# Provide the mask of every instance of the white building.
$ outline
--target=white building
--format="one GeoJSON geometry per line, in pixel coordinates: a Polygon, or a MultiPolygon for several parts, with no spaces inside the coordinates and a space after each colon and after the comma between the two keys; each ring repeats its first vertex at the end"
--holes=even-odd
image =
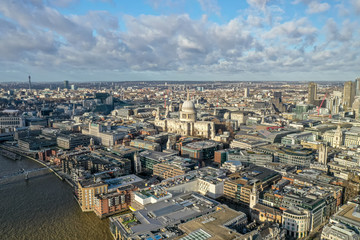
{"type": "Polygon", "coordinates": [[[215,123],[210,121],[197,121],[197,113],[193,102],[189,98],[189,93],[188,91],[187,101],[183,102],[182,108],[180,112],[180,119],[175,119],[167,118],[168,110],[166,114],[165,119],[160,119],[160,114],[158,110],[154,124],[159,127],[164,131],[183,135],[188,136],[196,136],[214,139],[215,135],[215,123]]]}
{"type": "Polygon", "coordinates": [[[18,127],[24,127],[25,125],[25,119],[23,117],[13,116],[4,116],[0,117],[0,129],[12,129],[18,127]]]}
{"type": "Polygon", "coordinates": [[[101,125],[102,124],[89,123],[89,128],[87,129],[83,129],[82,132],[83,134],[92,136],[96,141],[101,143],[103,145],[109,147],[115,145],[116,145],[117,141],[121,140],[122,139],[126,136],[128,135],[128,131],[125,129],[122,131],[113,131],[106,127],[101,125]]]}
{"type": "Polygon", "coordinates": [[[332,223],[329,223],[324,227],[321,235],[321,239],[324,240],[345,240],[343,239],[350,240],[360,240],[360,236],[354,231],[346,227],[346,225],[340,223],[336,224],[332,223]]]}
{"type": "Polygon", "coordinates": [[[310,222],[311,218],[310,213],[301,209],[297,210],[291,209],[293,210],[288,210],[284,211],[282,219],[282,224],[284,228],[286,231],[286,235],[292,237],[296,239],[299,238],[303,238],[307,236],[310,230],[310,222]]]}

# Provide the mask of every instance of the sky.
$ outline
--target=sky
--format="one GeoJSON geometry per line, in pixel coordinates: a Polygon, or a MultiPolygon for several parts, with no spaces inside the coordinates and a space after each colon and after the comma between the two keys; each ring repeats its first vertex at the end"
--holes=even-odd
{"type": "Polygon", "coordinates": [[[67,80],[71,82],[104,81],[141,81],[162,80],[171,81],[202,80],[219,81],[223,80],[240,81],[346,81],[360,77],[360,0],[175,0],[4,0],[0,0],[0,82],[25,82],[30,73],[33,82],[51,82],[67,80]]]}

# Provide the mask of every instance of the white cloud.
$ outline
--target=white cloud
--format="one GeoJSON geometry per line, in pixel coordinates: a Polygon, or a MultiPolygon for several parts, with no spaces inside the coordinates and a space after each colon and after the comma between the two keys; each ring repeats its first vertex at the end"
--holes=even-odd
{"type": "Polygon", "coordinates": [[[320,13],[324,12],[330,9],[330,5],[327,3],[322,3],[315,1],[313,1],[309,3],[307,11],[309,14],[320,13]]]}
{"type": "Polygon", "coordinates": [[[221,14],[221,10],[217,2],[217,0],[198,0],[199,4],[200,4],[203,11],[211,13],[215,13],[215,14],[219,15],[221,14]]]}
{"type": "Polygon", "coordinates": [[[350,0],[350,1],[356,12],[356,13],[360,13],[360,0],[350,0]]]}
{"type": "Polygon", "coordinates": [[[50,4],[49,5],[62,8],[69,7],[71,5],[79,2],[79,0],[48,0],[46,1],[50,4]]]}
{"type": "Polygon", "coordinates": [[[302,3],[306,5],[307,5],[308,8],[307,8],[306,12],[309,14],[321,13],[327,11],[331,8],[330,4],[326,3],[328,2],[323,2],[320,0],[296,0],[291,3],[296,4],[302,3]]]}
{"type": "Polygon", "coordinates": [[[250,6],[258,8],[264,11],[265,11],[267,3],[271,1],[269,0],[247,0],[247,2],[250,6]]]}
{"type": "Polygon", "coordinates": [[[357,26],[353,24],[348,20],[344,21],[340,27],[340,30],[337,23],[331,18],[332,19],[328,19],[326,24],[325,27],[327,39],[330,42],[334,41],[347,42],[351,40],[352,40],[356,27],[357,26]]]}
{"type": "MultiPolygon", "coordinates": [[[[18,64],[29,66],[41,66],[45,69],[64,69],[64,71],[125,71],[161,73],[180,70],[185,73],[199,72],[208,73],[232,73],[247,72],[254,73],[328,71],[335,68],[346,71],[357,68],[359,64],[360,47],[358,41],[358,25],[348,20],[340,25],[330,18],[322,29],[316,28],[308,18],[282,20],[278,19],[273,25],[267,24],[266,15],[252,8],[245,17],[237,17],[221,24],[212,23],[204,17],[196,21],[186,14],[160,15],[161,16],[145,15],[135,16],[125,15],[122,20],[126,25],[126,31],[120,31],[117,17],[105,11],[91,11],[83,15],[64,15],[40,1],[17,0],[19,1],[4,0],[0,1],[0,14],[7,18],[0,18],[0,72],[6,66],[18,64]],[[319,34],[323,34],[327,38],[319,40],[319,34]]],[[[263,8],[269,1],[249,0],[253,7],[263,8]]],[[[266,11],[271,11],[269,7],[266,11]]]]}

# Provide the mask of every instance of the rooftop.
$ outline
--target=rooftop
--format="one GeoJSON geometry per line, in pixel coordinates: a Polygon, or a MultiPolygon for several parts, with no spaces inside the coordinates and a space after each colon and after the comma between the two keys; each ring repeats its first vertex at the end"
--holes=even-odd
{"type": "MultiPolygon", "coordinates": [[[[217,210],[217,211],[213,213],[193,220],[183,224],[179,225],[179,229],[185,232],[188,236],[200,229],[204,232],[210,235],[210,239],[216,236],[216,239],[222,240],[229,239],[233,239],[241,234],[224,226],[227,223],[232,220],[239,217],[242,218],[246,218],[246,214],[231,209],[225,205],[221,205],[217,210]]],[[[180,238],[185,240],[187,238],[180,238]]],[[[195,237],[190,239],[196,239],[195,237]]]]}
{"type": "Polygon", "coordinates": [[[206,148],[208,148],[217,147],[218,143],[214,141],[208,140],[204,141],[201,141],[189,143],[190,144],[184,145],[188,148],[190,148],[200,150],[206,148]]]}
{"type": "Polygon", "coordinates": [[[157,152],[159,151],[145,150],[147,151],[140,152],[139,155],[141,157],[145,157],[149,159],[152,159],[160,161],[165,160],[172,158],[176,155],[173,153],[157,152]]]}
{"type": "Polygon", "coordinates": [[[109,185],[108,189],[115,189],[117,188],[126,186],[131,184],[138,183],[144,180],[133,174],[129,174],[131,175],[128,175],[116,178],[105,180],[104,182],[109,185]]]}
{"type": "Polygon", "coordinates": [[[332,219],[336,220],[342,223],[351,225],[355,226],[360,232],[360,205],[356,203],[350,202],[348,202],[348,203],[342,206],[338,212],[334,215],[333,215],[332,219]]]}
{"type": "Polygon", "coordinates": [[[126,214],[111,218],[111,222],[116,225],[119,230],[127,237],[136,236],[144,236],[147,232],[159,230],[159,229],[186,221],[211,212],[215,211],[219,203],[215,201],[195,193],[187,193],[174,198],[153,204],[146,205],[144,209],[139,210],[129,214],[126,214]]]}

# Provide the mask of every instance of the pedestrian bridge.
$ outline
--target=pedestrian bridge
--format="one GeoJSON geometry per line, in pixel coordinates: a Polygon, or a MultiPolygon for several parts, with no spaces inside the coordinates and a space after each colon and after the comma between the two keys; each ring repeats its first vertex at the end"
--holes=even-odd
{"type": "Polygon", "coordinates": [[[42,174],[50,172],[48,167],[40,167],[42,168],[24,169],[19,169],[19,171],[7,175],[1,176],[0,177],[0,184],[8,183],[9,181],[21,179],[21,178],[26,180],[32,177],[41,175],[42,174]]]}

